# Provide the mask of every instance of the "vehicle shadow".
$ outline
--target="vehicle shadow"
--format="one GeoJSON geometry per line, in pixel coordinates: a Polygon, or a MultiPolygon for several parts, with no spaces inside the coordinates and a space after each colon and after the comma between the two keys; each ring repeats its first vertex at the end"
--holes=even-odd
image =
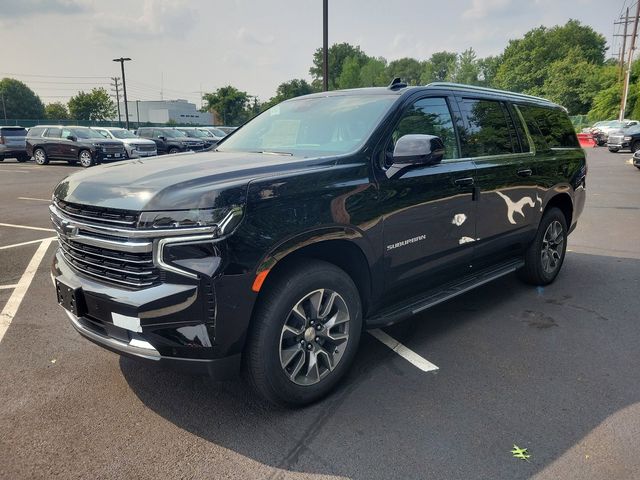
{"type": "Polygon", "coordinates": [[[215,444],[282,471],[344,476],[351,478],[527,478],[541,471],[576,445],[609,416],[640,400],[640,374],[637,369],[640,326],[635,320],[640,304],[636,291],[640,260],[571,253],[557,282],[543,289],[522,285],[511,275],[436,307],[420,317],[387,329],[392,336],[441,367],[436,373],[423,373],[365,333],[354,367],[338,389],[324,401],[300,410],[283,410],[261,403],[242,381],[213,383],[204,378],[190,377],[122,358],[119,367],[132,390],[147,407],[177,426],[215,444]],[[514,444],[531,449],[532,457],[528,462],[514,459],[509,452],[514,444]]]}

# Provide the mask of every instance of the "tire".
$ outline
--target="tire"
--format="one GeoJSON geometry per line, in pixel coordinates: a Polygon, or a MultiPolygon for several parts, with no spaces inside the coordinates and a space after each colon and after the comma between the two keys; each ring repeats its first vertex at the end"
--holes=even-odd
{"type": "Polygon", "coordinates": [[[180,149],[176,148],[177,147],[173,147],[168,150],[168,154],[173,154],[180,153],[180,149]]]}
{"type": "Polygon", "coordinates": [[[36,164],[41,165],[46,165],[50,162],[49,161],[48,157],[44,149],[40,148],[36,148],[33,153],[33,156],[36,164]]]}
{"type": "Polygon", "coordinates": [[[567,228],[565,216],[560,209],[554,207],[545,212],[539,225],[536,236],[524,255],[525,266],[517,272],[519,276],[524,282],[534,285],[544,286],[553,282],[561,269],[565,257],[567,242],[567,228]]]}
{"type": "Polygon", "coordinates": [[[346,373],[352,363],[359,344],[362,327],[362,312],[359,293],[351,278],[342,270],[330,263],[314,260],[308,260],[294,265],[281,272],[261,293],[249,333],[243,363],[243,372],[248,382],[259,395],[275,405],[292,407],[306,405],[318,400],[329,393],[346,373]],[[338,322],[327,328],[327,323],[338,322]],[[294,309],[305,316],[294,313],[294,309]]]}
{"type": "Polygon", "coordinates": [[[90,151],[85,149],[86,150],[81,150],[78,155],[78,158],[80,163],[84,168],[88,168],[94,165],[96,163],[95,162],[92,155],[90,151]]]}
{"type": "Polygon", "coordinates": [[[634,153],[639,150],[640,150],[640,141],[634,141],[631,145],[631,152],[634,153]]]}
{"type": "Polygon", "coordinates": [[[613,153],[618,153],[619,151],[619,149],[615,148],[609,148],[609,151],[613,153]]]}

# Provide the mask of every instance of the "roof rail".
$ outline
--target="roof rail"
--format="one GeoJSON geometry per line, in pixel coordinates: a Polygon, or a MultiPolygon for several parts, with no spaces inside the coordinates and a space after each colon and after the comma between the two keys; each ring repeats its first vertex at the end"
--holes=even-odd
{"type": "Polygon", "coordinates": [[[475,91],[499,94],[519,98],[538,101],[556,105],[555,103],[547,99],[539,97],[520,93],[496,89],[471,85],[461,84],[450,82],[432,82],[425,86],[430,87],[430,86],[443,87],[454,87],[460,89],[471,91],[475,91]]]}

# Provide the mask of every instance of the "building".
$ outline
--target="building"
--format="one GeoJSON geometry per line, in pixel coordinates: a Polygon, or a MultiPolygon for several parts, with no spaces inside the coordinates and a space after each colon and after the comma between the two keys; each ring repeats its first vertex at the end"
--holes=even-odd
{"type": "MultiPolygon", "coordinates": [[[[128,101],[129,124],[143,124],[147,123],[162,124],[169,122],[180,124],[213,125],[213,114],[206,112],[201,112],[197,109],[196,105],[183,99],[175,100],[141,101],[128,101]]],[[[125,118],[125,113],[124,102],[120,103],[120,113],[123,122],[125,118]]],[[[113,120],[118,120],[117,117],[113,120]]]]}

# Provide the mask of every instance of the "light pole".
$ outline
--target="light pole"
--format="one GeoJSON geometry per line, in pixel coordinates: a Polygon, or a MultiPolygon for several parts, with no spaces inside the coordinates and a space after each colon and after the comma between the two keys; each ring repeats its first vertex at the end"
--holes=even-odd
{"type": "Polygon", "coordinates": [[[119,57],[121,58],[113,59],[114,62],[119,62],[121,65],[122,81],[123,91],[125,110],[125,121],[126,129],[129,130],[129,122],[128,105],[126,88],[126,84],[124,66],[124,61],[131,61],[131,58],[123,57],[119,57]]]}
{"type": "Polygon", "coordinates": [[[328,0],[323,0],[323,91],[328,91],[328,76],[329,72],[328,63],[328,0]]]}

